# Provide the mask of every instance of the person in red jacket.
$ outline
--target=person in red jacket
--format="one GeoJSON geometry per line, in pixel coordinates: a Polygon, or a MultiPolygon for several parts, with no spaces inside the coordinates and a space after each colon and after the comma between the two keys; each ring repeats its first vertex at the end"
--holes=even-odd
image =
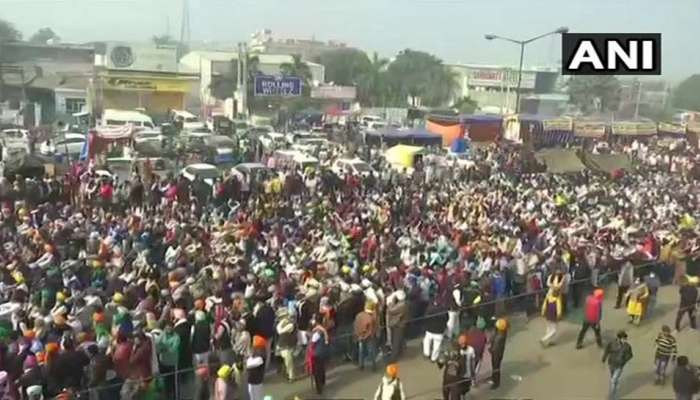
{"type": "Polygon", "coordinates": [[[576,348],[580,350],[583,346],[583,340],[588,329],[591,328],[594,330],[597,345],[602,348],[602,343],[600,329],[600,322],[602,318],[602,306],[604,297],[604,293],[603,289],[595,289],[593,293],[589,295],[586,299],[583,324],[578,336],[576,348]]]}

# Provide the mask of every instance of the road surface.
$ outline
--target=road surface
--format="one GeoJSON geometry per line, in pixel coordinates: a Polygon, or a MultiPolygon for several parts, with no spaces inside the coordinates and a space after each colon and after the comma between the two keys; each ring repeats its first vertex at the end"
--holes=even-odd
{"type": "MultiPolygon", "coordinates": [[[[608,368],[601,361],[602,351],[595,344],[593,332],[589,330],[582,350],[576,350],[575,345],[582,314],[580,309],[571,312],[559,326],[559,332],[553,346],[543,349],[538,341],[545,331],[543,318],[537,318],[527,323],[523,315],[511,318],[511,329],[502,366],[503,371],[501,388],[492,392],[486,382],[472,390],[470,399],[606,400],[608,387],[608,368]]],[[[621,399],[673,399],[670,376],[664,387],[654,385],[653,342],[663,324],[673,327],[678,301],[677,287],[667,286],[660,289],[657,306],[652,316],[637,326],[630,325],[624,309],[613,310],[616,287],[612,286],[607,290],[602,325],[604,341],[611,340],[619,329],[627,329],[634,356],[623,372],[619,393],[621,399]]],[[[265,393],[275,400],[290,399],[297,395],[302,399],[372,399],[384,368],[378,368],[377,372],[361,371],[355,366],[346,363],[329,367],[326,389],[323,396],[318,396],[312,391],[309,377],[289,384],[279,375],[269,376],[265,384],[265,393]]],[[[399,364],[401,378],[408,399],[441,399],[441,371],[433,364],[423,358],[419,340],[412,340],[399,364]]],[[[691,330],[686,319],[680,333],[676,334],[680,355],[687,355],[693,363],[700,363],[700,332],[691,330]]],[[[483,368],[490,371],[490,362],[486,354],[483,368]]],[[[673,368],[671,364],[668,371],[670,375],[673,368]]]]}

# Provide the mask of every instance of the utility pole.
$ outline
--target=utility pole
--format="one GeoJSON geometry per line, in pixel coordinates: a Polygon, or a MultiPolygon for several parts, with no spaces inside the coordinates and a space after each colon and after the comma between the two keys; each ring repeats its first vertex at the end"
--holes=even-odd
{"type": "Polygon", "coordinates": [[[637,83],[637,89],[635,106],[634,119],[638,119],[639,113],[639,109],[641,98],[642,87],[642,83],[639,79],[636,83],[637,83]]]}
{"type": "Polygon", "coordinates": [[[242,61],[242,90],[241,97],[242,101],[241,104],[244,114],[248,116],[248,100],[247,96],[248,88],[248,53],[247,44],[243,41],[240,46],[239,56],[242,61]]]}

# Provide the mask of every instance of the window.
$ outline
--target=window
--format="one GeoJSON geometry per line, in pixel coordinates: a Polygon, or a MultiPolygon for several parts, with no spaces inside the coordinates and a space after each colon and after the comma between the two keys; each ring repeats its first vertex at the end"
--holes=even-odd
{"type": "Polygon", "coordinates": [[[66,104],[65,108],[67,113],[76,113],[81,112],[86,103],[86,100],[82,98],[66,98],[66,104]]]}

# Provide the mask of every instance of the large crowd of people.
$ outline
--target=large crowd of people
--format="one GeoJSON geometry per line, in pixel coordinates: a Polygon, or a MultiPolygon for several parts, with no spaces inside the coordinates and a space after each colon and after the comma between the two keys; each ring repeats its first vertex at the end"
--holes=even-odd
{"type": "MultiPolygon", "coordinates": [[[[498,388],[508,329],[507,312],[523,312],[531,319],[541,314],[548,322],[542,345],[556,342],[558,322],[569,309],[585,305],[587,310],[578,345],[591,327],[600,346],[600,293],[587,294],[615,275],[619,289],[618,303],[637,324],[653,311],[656,291],[661,283],[685,283],[700,250],[696,223],[700,194],[691,171],[699,159],[690,149],[671,156],[655,147],[636,143],[623,149],[636,161],[634,170],[605,175],[586,172],[567,175],[524,173],[519,153],[499,147],[473,150],[474,168],[438,168],[429,161],[409,175],[390,167],[374,152],[366,152],[376,173],[362,178],[349,173],[341,180],[324,169],[313,171],[284,170],[271,179],[244,186],[233,175],[225,174],[212,185],[180,176],[158,177],[146,168],[134,171],[127,182],[115,182],[97,173],[94,163],[76,163],[65,176],[31,180],[20,176],[0,180],[0,278],[0,399],[237,399],[242,388],[252,400],[263,400],[265,372],[275,365],[291,381],[309,373],[316,391],[323,393],[328,359],[337,354],[373,370],[385,362],[389,365],[376,394],[377,399],[405,399],[397,368],[407,337],[421,336],[424,356],[444,369],[445,399],[459,399],[468,391],[487,347],[493,359],[492,388],[498,388]]],[[[662,382],[671,352],[666,335],[658,337],[658,380],[662,382]]],[[[605,353],[614,376],[627,356],[607,357],[625,345],[611,344],[605,353]]],[[[682,309],[694,321],[693,311],[682,309]]]]}

